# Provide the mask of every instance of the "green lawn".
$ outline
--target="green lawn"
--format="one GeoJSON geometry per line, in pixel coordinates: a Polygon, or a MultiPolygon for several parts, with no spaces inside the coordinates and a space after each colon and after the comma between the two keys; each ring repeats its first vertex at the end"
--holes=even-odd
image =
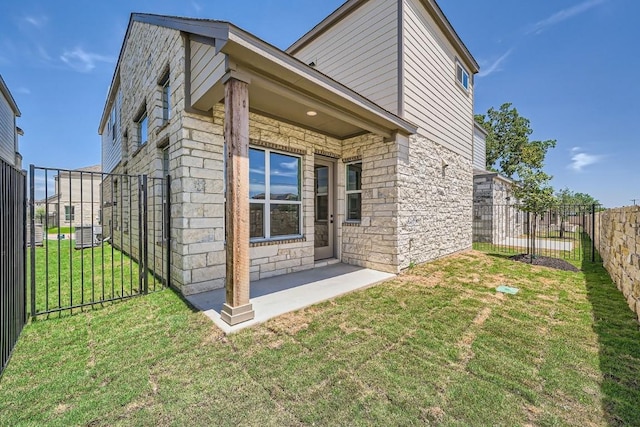
{"type": "Polygon", "coordinates": [[[502,256],[470,252],[411,269],[396,279],[276,319],[234,335],[224,336],[203,314],[195,312],[170,290],[67,317],[36,321],[27,326],[0,383],[0,425],[278,425],[543,425],[640,425],[640,333],[634,316],[602,267],[585,264],[583,273],[561,272],[510,261],[502,256]],[[496,294],[495,289],[500,283],[521,288],[517,295],[496,294]]]}
{"type": "MultiPolygon", "coordinates": [[[[536,233],[537,239],[548,240],[557,240],[557,246],[552,245],[550,249],[544,248],[536,247],[536,254],[540,256],[554,257],[579,262],[585,259],[590,260],[592,253],[591,239],[586,232],[565,232],[563,238],[560,238],[559,232],[543,233],[536,233]],[[553,247],[560,247],[565,241],[573,245],[571,251],[557,250],[553,247]]],[[[514,238],[506,238],[506,244],[495,244],[487,242],[473,242],[473,249],[483,251],[496,252],[513,255],[526,253],[528,249],[526,246],[522,247],[514,246],[519,239],[529,241],[529,235],[524,234],[514,238]]],[[[596,256],[597,260],[602,260],[596,252],[596,256]]]]}
{"type": "MultiPolygon", "coordinates": [[[[75,249],[75,240],[65,240],[55,241],[44,241],[44,246],[35,248],[36,254],[36,312],[40,313],[59,308],[77,306],[93,302],[120,298],[124,296],[136,295],[140,293],[139,268],[137,262],[107,243],[91,248],[75,249]]],[[[153,289],[160,284],[155,283],[153,276],[149,275],[149,287],[153,289]]],[[[30,266],[30,251],[27,258],[30,266]]]]}
{"type": "Polygon", "coordinates": [[[73,234],[75,231],[75,227],[71,227],[67,226],[68,227],[52,227],[48,229],[47,233],[50,234],[73,234]]]}

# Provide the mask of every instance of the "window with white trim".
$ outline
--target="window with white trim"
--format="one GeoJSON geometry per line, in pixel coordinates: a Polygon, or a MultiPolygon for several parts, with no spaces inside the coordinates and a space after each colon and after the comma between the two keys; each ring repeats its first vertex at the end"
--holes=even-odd
{"type": "Polygon", "coordinates": [[[250,184],[249,194],[250,200],[250,236],[252,240],[298,237],[302,234],[302,224],[301,157],[261,148],[249,148],[250,184]]]}
{"type": "Polygon", "coordinates": [[[361,180],[362,176],[362,161],[349,163],[346,166],[346,220],[356,222],[361,220],[362,190],[361,180]]]}
{"type": "Polygon", "coordinates": [[[467,91],[469,90],[469,75],[468,73],[462,65],[458,62],[456,62],[456,79],[459,84],[467,91]]]}

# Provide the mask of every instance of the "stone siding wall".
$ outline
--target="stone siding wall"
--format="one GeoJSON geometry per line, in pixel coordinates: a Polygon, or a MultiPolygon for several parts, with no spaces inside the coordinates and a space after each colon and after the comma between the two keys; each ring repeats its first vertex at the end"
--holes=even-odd
{"type": "Polygon", "coordinates": [[[464,250],[470,249],[472,244],[472,207],[473,187],[471,159],[467,159],[420,135],[415,135],[406,140],[399,142],[398,175],[399,207],[399,268],[406,268],[412,263],[421,263],[464,250]]]}
{"type": "Polygon", "coordinates": [[[398,224],[397,220],[398,212],[397,164],[398,146],[397,141],[385,142],[382,137],[372,136],[362,136],[344,141],[343,161],[338,163],[338,224],[342,225],[339,229],[339,239],[342,243],[341,258],[343,262],[394,273],[399,271],[399,262],[397,242],[398,224]],[[346,178],[346,164],[351,160],[362,160],[362,204],[361,219],[359,223],[346,222],[346,202],[345,198],[346,178]]]}
{"type": "MultiPolygon", "coordinates": [[[[604,266],[626,299],[631,310],[640,318],[640,206],[631,206],[631,207],[611,209],[602,212],[596,213],[596,246],[602,257],[604,266]]],[[[589,217],[587,229],[591,233],[591,225],[589,217]]]]}
{"type": "MultiPolygon", "coordinates": [[[[181,162],[183,140],[189,137],[182,129],[184,102],[184,40],[178,31],[138,22],[134,22],[122,54],[119,71],[119,86],[121,94],[120,124],[122,145],[122,159],[112,172],[116,174],[145,175],[158,178],[162,176],[162,150],[168,146],[171,167],[176,168],[181,162]],[[168,122],[163,121],[160,80],[168,71],[170,78],[172,116],[168,122]],[[145,110],[148,118],[148,141],[141,146],[139,139],[137,121],[145,110]]],[[[105,197],[103,201],[103,231],[106,236],[112,233],[112,242],[126,252],[136,256],[140,243],[137,237],[139,232],[137,179],[114,175],[102,182],[102,190],[105,197]],[[110,199],[116,185],[119,204],[116,208],[110,199]],[[108,229],[111,222],[113,230],[108,229]]],[[[186,283],[181,265],[182,251],[180,213],[183,207],[179,195],[174,191],[172,198],[172,255],[171,282],[179,287],[186,283]]],[[[150,234],[148,244],[150,254],[155,250],[156,257],[153,261],[153,267],[157,274],[163,274],[162,253],[164,249],[160,229],[150,234]]],[[[150,209],[157,210],[161,200],[150,200],[150,209]]],[[[157,225],[161,227],[160,220],[157,225]]]]}

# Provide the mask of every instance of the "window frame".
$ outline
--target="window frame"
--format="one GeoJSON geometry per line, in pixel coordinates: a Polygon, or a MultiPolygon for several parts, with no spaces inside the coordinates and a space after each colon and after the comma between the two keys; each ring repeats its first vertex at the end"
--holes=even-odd
{"type": "Polygon", "coordinates": [[[470,77],[469,73],[463,65],[458,61],[456,61],[455,72],[455,79],[457,83],[461,88],[467,92],[469,92],[470,88],[470,77]],[[460,80],[458,75],[460,69],[460,80]],[[465,83],[466,80],[466,85],[465,83]]]}
{"type": "Polygon", "coordinates": [[[70,222],[75,220],[75,206],[71,205],[65,205],[64,210],[65,208],[65,221],[69,221],[70,222]]]}
{"type": "Polygon", "coordinates": [[[136,125],[138,141],[138,147],[145,146],[149,139],[149,117],[145,108],[136,121],[136,125]],[[143,133],[146,135],[146,139],[143,142],[142,138],[143,134],[142,130],[144,124],[147,130],[143,133]]]}
{"type": "Polygon", "coordinates": [[[171,72],[167,71],[160,80],[159,84],[161,91],[161,113],[162,123],[165,124],[169,122],[171,118],[171,92],[170,73],[171,72]]]}
{"type": "Polygon", "coordinates": [[[352,223],[360,223],[362,219],[362,173],[363,169],[362,164],[363,164],[362,160],[356,160],[346,163],[345,164],[345,222],[352,223]],[[348,180],[349,166],[353,165],[355,164],[360,164],[361,177],[360,178],[360,188],[356,190],[348,190],[348,180]],[[348,196],[351,194],[360,194],[360,219],[349,219],[349,211],[348,196]]]}
{"type": "Polygon", "coordinates": [[[303,156],[285,151],[258,146],[249,146],[250,150],[256,150],[264,152],[265,161],[264,165],[265,169],[265,199],[254,199],[249,196],[249,204],[263,204],[263,230],[264,232],[262,237],[250,237],[250,242],[256,242],[273,241],[294,239],[303,237],[304,213],[303,180],[303,156]],[[295,201],[289,200],[271,200],[271,153],[283,155],[298,159],[298,180],[299,200],[295,201]],[[299,210],[298,227],[300,232],[296,234],[273,236],[271,234],[271,207],[274,205],[295,205],[299,206],[299,210]]]}

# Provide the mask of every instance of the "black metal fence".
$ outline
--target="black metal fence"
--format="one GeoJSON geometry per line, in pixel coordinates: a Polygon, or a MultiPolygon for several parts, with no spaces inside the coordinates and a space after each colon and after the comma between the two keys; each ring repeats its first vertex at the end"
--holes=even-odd
{"type": "Polygon", "coordinates": [[[602,210],[599,205],[569,205],[557,206],[537,214],[524,211],[520,206],[513,204],[494,205],[488,204],[475,204],[473,210],[473,245],[475,249],[506,253],[519,254],[524,253],[579,261],[602,262],[600,256],[596,249],[596,241],[600,235],[592,218],[596,212],[602,210]]]}
{"type": "Polygon", "coordinates": [[[26,311],[26,286],[25,282],[26,270],[26,213],[26,174],[0,159],[0,376],[8,362],[12,351],[27,320],[26,311]]]}
{"type": "Polygon", "coordinates": [[[35,232],[30,235],[30,266],[31,312],[32,316],[82,308],[137,296],[169,286],[170,276],[170,177],[154,178],[142,175],[107,174],[90,170],[69,170],[30,166],[30,194],[31,206],[29,219],[31,229],[42,229],[42,239],[35,232]]]}

